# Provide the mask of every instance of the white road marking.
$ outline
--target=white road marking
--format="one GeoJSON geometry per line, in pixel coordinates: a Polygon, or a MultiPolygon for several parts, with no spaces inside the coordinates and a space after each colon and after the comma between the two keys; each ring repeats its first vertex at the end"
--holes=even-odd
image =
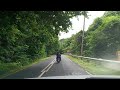
{"type": "Polygon", "coordinates": [[[78,72],[72,72],[72,75],[82,75],[82,73],[78,72]]]}
{"type": "Polygon", "coordinates": [[[74,62],[68,58],[73,64],[74,62]]]}
{"type": "Polygon", "coordinates": [[[47,73],[48,71],[48,70],[52,67],[54,63],[52,64],[51,65],[51,66],[50,65],[46,71],[47,73]]]}
{"type": "Polygon", "coordinates": [[[44,73],[48,72],[48,70],[52,67],[56,60],[54,60],[44,68],[41,72],[42,72],[39,77],[39,78],[43,76],[44,74],[44,73]],[[46,69],[47,69],[47,70],[46,71],[46,69]]]}
{"type": "MultiPolygon", "coordinates": [[[[92,74],[85,70],[84,71],[90,75],[92,75],[92,74]]],[[[73,64],[74,62],[68,58],[73,64]]]]}
{"type": "Polygon", "coordinates": [[[93,75],[87,71],[86,71],[89,75],[93,75]]]}
{"type": "Polygon", "coordinates": [[[42,76],[45,72],[44,70],[39,77],[43,77],[42,76]]]}
{"type": "Polygon", "coordinates": [[[46,69],[52,64],[54,60],[44,68],[41,72],[42,72],[46,69]]]}

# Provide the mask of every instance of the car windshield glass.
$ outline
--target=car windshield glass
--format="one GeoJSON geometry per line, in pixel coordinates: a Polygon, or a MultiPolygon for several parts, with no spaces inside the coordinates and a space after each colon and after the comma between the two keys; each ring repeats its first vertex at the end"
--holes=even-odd
{"type": "Polygon", "coordinates": [[[0,25],[1,30],[0,31],[0,79],[13,79],[20,78],[18,79],[33,78],[43,78],[41,77],[47,78],[51,77],[59,78],[68,78],[66,77],[75,78],[84,78],[84,77],[88,78],[96,75],[100,77],[111,77],[119,77],[120,73],[120,11],[0,11],[0,22],[2,22],[0,25]]]}

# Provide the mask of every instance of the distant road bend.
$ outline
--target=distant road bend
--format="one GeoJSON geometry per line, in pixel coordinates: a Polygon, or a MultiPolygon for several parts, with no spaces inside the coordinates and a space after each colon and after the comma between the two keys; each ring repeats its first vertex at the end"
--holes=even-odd
{"type": "Polygon", "coordinates": [[[28,68],[14,74],[9,76],[5,77],[5,79],[20,79],[35,78],[45,77],[52,76],[60,76],[75,75],[89,75],[88,72],[83,69],[78,65],[73,62],[68,58],[64,55],[61,56],[62,61],[60,63],[56,63],[55,56],[53,56],[50,58],[49,59],[49,60],[36,64],[28,68]]]}

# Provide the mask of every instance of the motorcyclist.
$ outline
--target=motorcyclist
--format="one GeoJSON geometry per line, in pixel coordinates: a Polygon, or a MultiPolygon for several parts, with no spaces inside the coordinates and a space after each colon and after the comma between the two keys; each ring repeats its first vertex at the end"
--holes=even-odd
{"type": "Polygon", "coordinates": [[[61,54],[62,53],[58,52],[56,54],[56,60],[60,59],[61,61],[61,54]]]}

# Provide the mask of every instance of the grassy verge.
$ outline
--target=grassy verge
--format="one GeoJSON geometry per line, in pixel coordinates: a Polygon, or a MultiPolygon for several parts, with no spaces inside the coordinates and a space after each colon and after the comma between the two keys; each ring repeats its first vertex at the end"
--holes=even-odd
{"type": "Polygon", "coordinates": [[[51,57],[45,57],[47,58],[37,59],[32,62],[30,62],[24,65],[21,64],[23,63],[1,63],[0,61],[0,77],[1,79],[7,76],[15,73],[22,70],[27,68],[35,64],[42,62],[46,60],[49,60],[47,59],[51,57]]]}
{"type": "Polygon", "coordinates": [[[96,64],[94,61],[90,61],[89,59],[89,61],[85,59],[81,60],[79,57],[79,59],[71,56],[65,55],[74,62],[81,66],[82,68],[94,75],[120,75],[120,70],[114,70],[110,68],[106,68],[105,66],[100,64],[96,64]]]}

